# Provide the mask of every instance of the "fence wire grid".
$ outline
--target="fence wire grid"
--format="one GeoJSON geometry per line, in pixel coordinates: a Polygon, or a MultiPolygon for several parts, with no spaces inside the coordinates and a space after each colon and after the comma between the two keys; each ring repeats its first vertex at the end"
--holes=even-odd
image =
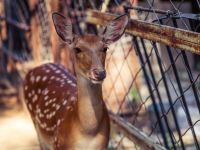
{"type": "MultiPolygon", "coordinates": [[[[167,149],[180,149],[187,150],[200,149],[200,60],[200,56],[192,53],[148,40],[125,33],[125,35],[117,42],[111,45],[108,50],[106,62],[107,74],[107,78],[103,85],[104,97],[108,110],[124,120],[124,123],[128,122],[152,139],[167,149]]],[[[74,33],[81,34],[88,32],[97,34],[100,27],[86,22],[84,16],[84,12],[88,9],[93,9],[114,14],[121,14],[128,13],[131,18],[162,25],[169,26],[195,32],[199,32],[200,28],[200,22],[198,13],[200,9],[200,2],[197,0],[143,0],[139,1],[133,0],[128,1],[114,0],[95,1],[77,0],[72,1],[68,0],[64,0],[60,2],[58,11],[62,12],[73,20],[74,33]]],[[[116,128],[112,128],[109,149],[113,149],[124,150],[133,149],[137,150],[142,149],[141,146],[128,139],[121,131],[116,128]]],[[[40,35],[41,40],[49,42],[51,34],[46,34],[46,24],[48,29],[50,28],[50,23],[41,17],[48,18],[45,14],[49,13],[48,15],[50,21],[51,15],[44,7],[49,2],[40,0],[40,4],[44,5],[41,10],[39,6],[34,13],[40,17],[40,31],[45,33],[40,35]]],[[[50,50],[49,44],[43,44],[49,52],[50,50]]]]}
{"type": "MultiPolygon", "coordinates": [[[[143,39],[139,37],[134,37],[130,35],[126,35],[122,39],[110,48],[107,61],[108,79],[112,84],[111,90],[105,99],[107,102],[109,108],[125,120],[138,128],[149,136],[153,138],[167,149],[199,149],[200,127],[199,121],[200,117],[199,100],[199,72],[198,64],[199,56],[162,44],[143,39]],[[116,74],[112,72],[116,69],[116,74]],[[118,55],[114,53],[119,53],[118,55]]],[[[121,6],[124,10],[124,11],[129,13],[130,17],[158,24],[170,26],[196,32],[199,30],[199,21],[197,13],[199,9],[199,1],[151,1],[149,0],[140,2],[135,7],[128,2],[117,1],[111,2],[108,5],[107,11],[115,14],[123,14],[121,6]]],[[[113,147],[117,149],[128,149],[132,147],[134,149],[140,149],[138,145],[129,145],[125,136],[122,134],[118,141],[113,142],[113,147]]]]}

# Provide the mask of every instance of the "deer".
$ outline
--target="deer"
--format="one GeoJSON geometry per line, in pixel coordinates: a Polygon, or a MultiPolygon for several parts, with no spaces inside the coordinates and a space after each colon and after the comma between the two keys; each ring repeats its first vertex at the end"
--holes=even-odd
{"type": "Polygon", "coordinates": [[[110,121],[108,112],[102,97],[102,81],[106,78],[105,63],[106,53],[109,45],[119,39],[123,34],[128,23],[129,17],[125,14],[117,17],[113,20],[109,22],[102,32],[98,35],[89,34],[77,35],[73,33],[71,20],[60,13],[54,12],[52,15],[53,22],[58,36],[70,47],[71,55],[75,69],[75,76],[70,73],[66,68],[59,64],[51,63],[43,64],[32,69],[26,75],[24,83],[24,89],[25,103],[29,112],[37,133],[41,150],[73,150],[77,149],[98,150],[103,150],[108,146],[110,131],[110,121]]]}

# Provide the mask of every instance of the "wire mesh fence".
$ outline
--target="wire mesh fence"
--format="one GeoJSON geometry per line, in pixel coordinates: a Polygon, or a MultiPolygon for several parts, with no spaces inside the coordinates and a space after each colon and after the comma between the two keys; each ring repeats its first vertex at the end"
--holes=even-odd
{"type": "MultiPolygon", "coordinates": [[[[127,91],[123,98],[118,98],[121,96],[118,91],[120,87],[115,87],[117,80],[111,73],[111,78],[114,80],[112,84],[113,86],[109,92],[110,96],[113,90],[115,97],[115,101],[118,103],[119,107],[116,113],[121,117],[144,132],[150,137],[154,138],[159,143],[168,149],[199,149],[199,108],[198,67],[198,56],[170,46],[144,39],[140,37],[131,36],[130,41],[131,41],[130,48],[122,49],[126,45],[121,39],[116,47],[110,48],[115,50],[120,49],[125,53],[122,64],[127,64],[129,67],[126,54],[129,54],[132,49],[136,54],[134,59],[129,70],[124,72],[123,67],[119,69],[116,65],[111,67],[119,71],[118,74],[118,80],[122,86],[121,91],[127,91]],[[127,76],[128,79],[129,73],[132,81],[130,85],[127,85],[123,77],[127,76]],[[140,67],[136,66],[139,61],[140,67]],[[134,67],[134,73],[131,72],[134,67]],[[129,88],[125,88],[126,84],[129,88]]],[[[159,1],[145,1],[142,7],[135,7],[125,6],[125,11],[130,13],[130,10],[138,10],[138,18],[148,22],[152,22],[161,25],[165,25],[190,31],[198,32],[198,15],[191,13],[196,11],[192,6],[191,2],[185,1],[168,1],[157,3],[159,1]],[[161,6],[165,6],[168,5],[166,9],[161,6]]],[[[122,149],[128,149],[123,142],[124,137],[123,135],[115,148],[122,149]]],[[[108,101],[112,101],[109,96],[105,99],[108,101]]],[[[138,149],[136,148],[133,143],[132,148],[138,149]]],[[[177,42],[171,39],[173,43],[177,42]]],[[[114,63],[109,61],[108,61],[108,63],[114,63]]]]}
{"type": "MultiPolygon", "coordinates": [[[[122,118],[122,123],[127,124],[130,128],[135,126],[140,134],[145,133],[151,142],[157,143],[167,149],[200,149],[200,102],[199,98],[200,82],[199,76],[200,64],[200,57],[196,54],[180,49],[174,47],[173,45],[164,44],[156,41],[132,34],[127,33],[117,42],[109,47],[106,63],[107,73],[107,78],[103,85],[104,99],[109,110],[117,117],[122,118]]],[[[94,1],[77,0],[73,1],[67,0],[63,0],[56,9],[72,19],[73,23],[74,32],[78,34],[82,34],[86,32],[97,34],[101,27],[87,22],[86,15],[87,9],[96,9],[102,12],[108,12],[114,14],[121,14],[128,13],[131,19],[135,19],[140,20],[158,25],[164,25],[186,30],[187,31],[199,32],[199,17],[198,12],[200,8],[200,2],[196,0],[189,1],[185,0],[161,0],[125,1],[116,0],[94,1]]],[[[39,36],[43,42],[44,48],[49,51],[49,41],[53,31],[51,29],[51,35],[47,31],[51,28],[50,13],[55,10],[49,1],[48,7],[44,7],[45,2],[41,0],[36,9],[35,15],[39,17],[40,33],[46,33],[39,36]],[[47,9],[50,7],[50,11],[47,9]]],[[[109,149],[143,149],[143,143],[135,141],[117,127],[113,124],[114,128],[112,128],[109,149]]],[[[51,49],[55,43],[54,37],[51,41],[51,49]]],[[[171,38],[171,43],[176,43],[175,38],[171,38]]],[[[45,50],[43,59],[48,58],[45,50]]],[[[67,56],[64,61],[71,60],[67,56]]],[[[61,49],[61,47],[56,47],[56,50],[61,49]]],[[[161,36],[158,38],[162,39],[165,38],[161,36]]],[[[66,66],[71,66],[69,62],[66,66]]],[[[34,53],[34,47],[31,52],[34,53]]],[[[144,143],[148,142],[144,140],[144,143]]]]}

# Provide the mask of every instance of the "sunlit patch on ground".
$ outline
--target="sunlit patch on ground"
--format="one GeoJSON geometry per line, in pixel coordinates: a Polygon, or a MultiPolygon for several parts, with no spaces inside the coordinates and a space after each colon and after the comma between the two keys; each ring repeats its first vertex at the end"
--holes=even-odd
{"type": "Polygon", "coordinates": [[[18,109],[13,109],[15,110],[6,110],[2,112],[1,111],[0,124],[0,140],[1,150],[37,150],[39,149],[38,145],[36,131],[35,133],[34,127],[29,117],[26,113],[25,111],[22,111],[18,109]]]}

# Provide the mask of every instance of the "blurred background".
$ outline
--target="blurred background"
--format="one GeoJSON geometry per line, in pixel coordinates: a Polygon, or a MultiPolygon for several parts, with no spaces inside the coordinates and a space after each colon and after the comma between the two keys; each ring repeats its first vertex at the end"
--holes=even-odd
{"type": "Polygon", "coordinates": [[[108,150],[170,149],[193,150],[200,149],[200,55],[200,33],[200,4],[199,0],[72,0],[0,0],[0,150],[35,150],[39,149],[36,132],[25,106],[23,103],[23,81],[27,72],[34,67],[47,62],[52,62],[62,64],[74,74],[74,70],[70,55],[69,48],[58,38],[53,25],[51,14],[56,11],[68,16],[72,20],[73,26],[73,31],[77,34],[91,33],[96,34],[103,26],[105,21],[109,21],[110,14],[117,15],[128,13],[131,19],[127,30],[124,35],[120,40],[109,47],[106,60],[107,77],[103,84],[103,96],[110,114],[112,124],[110,141],[108,150]]]}

